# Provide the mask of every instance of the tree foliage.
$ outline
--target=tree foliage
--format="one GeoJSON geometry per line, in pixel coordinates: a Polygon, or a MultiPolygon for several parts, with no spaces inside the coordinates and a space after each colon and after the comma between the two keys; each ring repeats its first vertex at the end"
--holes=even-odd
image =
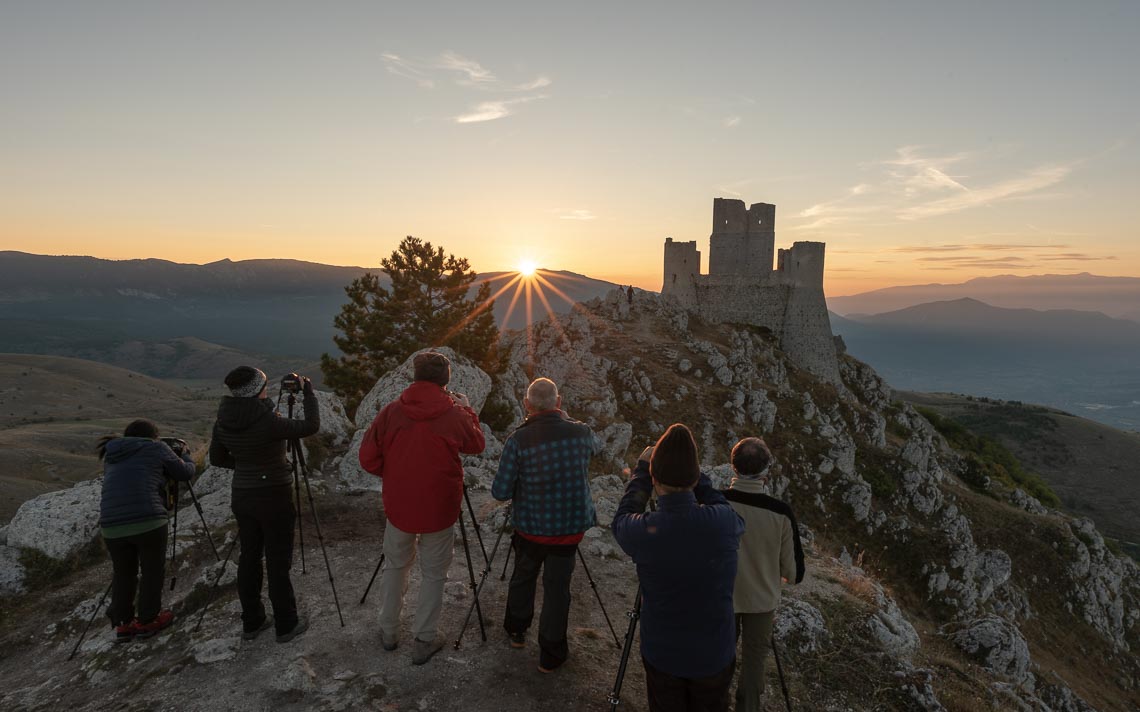
{"type": "Polygon", "coordinates": [[[481,283],[473,299],[467,296],[477,276],[466,259],[445,253],[443,248],[408,235],[389,256],[381,261],[381,269],[392,280],[389,289],[382,286],[379,275],[366,273],[345,288],[348,301],[333,321],[339,333],[333,338],[342,356],[322,355],[321,366],[325,382],[342,397],[351,413],[381,375],[402,363],[413,352],[429,346],[448,346],[493,371],[499,334],[494,319],[489,283],[481,283]]]}

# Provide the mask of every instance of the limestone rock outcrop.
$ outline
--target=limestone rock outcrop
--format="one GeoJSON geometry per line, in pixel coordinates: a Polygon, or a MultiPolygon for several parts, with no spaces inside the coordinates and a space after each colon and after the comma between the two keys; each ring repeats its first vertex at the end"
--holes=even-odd
{"type": "Polygon", "coordinates": [[[52,558],[63,559],[75,554],[92,543],[98,531],[99,506],[102,489],[102,479],[82,482],[68,489],[46,493],[25,502],[19,509],[8,526],[8,547],[35,549],[52,558]]]}

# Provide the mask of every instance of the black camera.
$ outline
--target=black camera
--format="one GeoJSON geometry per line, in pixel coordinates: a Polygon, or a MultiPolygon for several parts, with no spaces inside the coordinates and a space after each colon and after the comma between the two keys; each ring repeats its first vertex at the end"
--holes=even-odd
{"type": "Polygon", "coordinates": [[[281,391],[295,394],[301,392],[303,388],[303,378],[296,373],[289,373],[282,378],[281,383],[281,391]]]}
{"type": "Polygon", "coordinates": [[[187,450],[188,446],[186,441],[179,438],[165,437],[160,440],[168,445],[175,454],[182,455],[187,450]]]}

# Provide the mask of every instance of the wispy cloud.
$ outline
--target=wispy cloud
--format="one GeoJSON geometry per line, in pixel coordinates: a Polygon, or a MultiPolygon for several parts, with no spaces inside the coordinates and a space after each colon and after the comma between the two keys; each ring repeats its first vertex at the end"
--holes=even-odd
{"type": "Polygon", "coordinates": [[[479,102],[465,113],[453,117],[453,122],[461,124],[474,123],[490,121],[506,117],[512,114],[514,106],[545,98],[545,94],[510,99],[479,102]]]}
{"type": "Polygon", "coordinates": [[[1117,256],[1113,255],[1099,256],[1091,255],[1084,253],[1061,253],[1063,254],[1045,255],[1039,255],[1038,259],[1045,261],[1075,261],[1082,262],[1087,261],[1118,260],[1117,256]]]}
{"type": "Polygon", "coordinates": [[[906,208],[899,212],[898,217],[904,220],[912,220],[936,216],[991,204],[1017,196],[1025,196],[1058,184],[1071,172],[1071,166],[1049,166],[1036,168],[1021,176],[960,193],[944,198],[906,208]]]}
{"type": "Polygon", "coordinates": [[[727,117],[723,120],[723,124],[725,128],[735,128],[740,125],[742,120],[741,116],[737,115],[732,115],[727,117]]]}
{"type": "Polygon", "coordinates": [[[461,56],[452,52],[446,52],[439,57],[436,64],[439,68],[461,74],[464,77],[457,81],[462,84],[477,85],[497,82],[495,75],[476,61],[461,56]]]}
{"type": "Polygon", "coordinates": [[[584,209],[574,209],[560,215],[559,218],[565,220],[571,220],[588,221],[595,220],[597,216],[593,214],[590,210],[584,209]]]}
{"type": "Polygon", "coordinates": [[[894,248],[893,252],[908,253],[937,253],[971,251],[1004,251],[1027,250],[1056,249],[1067,249],[1070,245],[1049,245],[1014,243],[975,243],[971,244],[952,244],[934,245],[902,246],[894,248]]]}
{"type": "Polygon", "coordinates": [[[1042,165],[1022,170],[1019,174],[998,178],[978,179],[966,173],[967,166],[976,166],[984,174],[992,173],[983,164],[986,154],[968,151],[933,153],[920,146],[908,145],[896,149],[894,156],[859,166],[868,174],[867,179],[850,187],[838,197],[808,207],[795,216],[804,221],[792,228],[801,231],[813,231],[851,223],[914,221],[997,204],[1005,201],[1055,198],[1059,193],[1050,190],[1065,180],[1080,162],[1042,165]]]}
{"type": "Polygon", "coordinates": [[[479,123],[496,120],[512,115],[516,106],[549,97],[545,93],[522,96],[510,96],[528,92],[533,92],[550,87],[553,83],[552,79],[544,74],[527,81],[512,81],[502,79],[478,61],[448,50],[432,60],[411,59],[387,51],[381,55],[388,73],[415,82],[421,89],[436,89],[442,86],[453,85],[467,91],[494,92],[511,97],[474,101],[467,110],[448,119],[459,124],[479,123]]]}
{"type": "Polygon", "coordinates": [[[422,88],[429,89],[435,87],[435,82],[430,77],[426,68],[420,63],[409,60],[392,53],[383,53],[382,57],[387,71],[391,74],[414,81],[422,88]]]}

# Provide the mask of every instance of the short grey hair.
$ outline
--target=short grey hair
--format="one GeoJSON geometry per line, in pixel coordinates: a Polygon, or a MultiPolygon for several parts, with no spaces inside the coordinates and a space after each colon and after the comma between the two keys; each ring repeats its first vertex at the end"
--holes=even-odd
{"type": "Polygon", "coordinates": [[[538,411],[550,410],[554,409],[557,405],[559,394],[556,384],[548,378],[541,377],[534,380],[528,387],[526,397],[532,408],[538,411]]]}

